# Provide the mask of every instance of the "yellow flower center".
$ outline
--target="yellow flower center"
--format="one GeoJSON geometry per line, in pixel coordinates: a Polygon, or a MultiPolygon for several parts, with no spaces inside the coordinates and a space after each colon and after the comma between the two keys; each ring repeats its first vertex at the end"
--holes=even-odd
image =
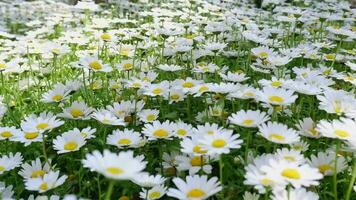
{"type": "Polygon", "coordinates": [[[195,85],[191,82],[185,82],[182,86],[185,88],[191,88],[195,85]]]}
{"type": "Polygon", "coordinates": [[[148,197],[149,195],[149,199],[156,199],[160,197],[161,195],[161,193],[157,191],[156,191],[149,193],[148,197]]]}
{"type": "Polygon", "coordinates": [[[54,48],[50,51],[55,54],[60,54],[61,50],[60,52],[60,49],[56,48],[54,48]]]}
{"type": "Polygon", "coordinates": [[[290,161],[295,162],[293,161],[297,161],[296,160],[294,156],[284,156],[284,159],[290,161]]]}
{"type": "Polygon", "coordinates": [[[75,142],[69,142],[64,145],[64,149],[68,151],[72,151],[75,150],[78,146],[79,145],[75,142]]]}
{"type": "Polygon", "coordinates": [[[204,150],[200,147],[202,146],[197,145],[193,147],[193,152],[200,154],[204,154],[207,153],[207,150],[204,150]]]}
{"type": "Polygon", "coordinates": [[[48,185],[45,181],[44,183],[42,183],[39,187],[40,190],[44,190],[44,191],[48,190],[48,185]]]}
{"type": "Polygon", "coordinates": [[[329,60],[334,60],[336,56],[333,54],[327,54],[326,53],[325,58],[329,60]]]}
{"type": "Polygon", "coordinates": [[[248,97],[252,97],[256,95],[255,94],[251,92],[248,92],[244,93],[244,96],[248,97]]]}
{"type": "Polygon", "coordinates": [[[259,54],[258,52],[258,57],[262,58],[266,58],[268,55],[268,53],[266,52],[260,52],[259,54]]]}
{"type": "Polygon", "coordinates": [[[94,61],[90,63],[89,62],[89,66],[91,69],[98,70],[102,69],[102,64],[98,61],[94,61]]]}
{"type": "Polygon", "coordinates": [[[118,200],[130,200],[129,197],[125,196],[121,196],[118,200]]]}
{"type": "Polygon", "coordinates": [[[5,171],[5,167],[0,165],[0,172],[5,171]]]}
{"type": "Polygon", "coordinates": [[[123,67],[125,70],[129,70],[133,68],[133,64],[131,63],[125,63],[124,65],[123,63],[123,67]]]}
{"type": "Polygon", "coordinates": [[[124,172],[123,170],[117,167],[109,167],[105,170],[110,174],[114,175],[118,175],[124,172]]]}
{"type": "Polygon", "coordinates": [[[326,164],[318,166],[319,171],[324,174],[325,174],[325,172],[329,170],[333,170],[333,167],[332,166],[328,164],[326,164]]]}
{"type": "Polygon", "coordinates": [[[35,127],[38,129],[43,129],[41,130],[48,128],[49,126],[49,124],[47,123],[40,123],[35,127]]]}
{"type": "Polygon", "coordinates": [[[207,91],[209,88],[206,86],[202,86],[199,88],[199,92],[202,92],[200,93],[207,91]]]}
{"type": "Polygon", "coordinates": [[[158,95],[162,93],[162,89],[160,88],[156,88],[152,90],[152,93],[156,95],[158,95]]]}
{"type": "Polygon", "coordinates": [[[25,133],[25,138],[30,140],[33,139],[37,138],[39,134],[38,132],[29,132],[25,133]]]}
{"type": "Polygon", "coordinates": [[[339,129],[338,129],[334,131],[336,135],[342,138],[349,137],[350,135],[347,131],[339,129]]]}
{"type": "Polygon", "coordinates": [[[274,182],[272,180],[267,178],[262,178],[264,179],[260,179],[260,181],[263,185],[268,186],[272,184],[274,182]]]}
{"type": "Polygon", "coordinates": [[[216,148],[221,148],[225,146],[226,146],[226,141],[221,139],[217,139],[213,141],[211,145],[216,148]]]}
{"type": "Polygon", "coordinates": [[[177,129],[177,135],[185,136],[187,133],[187,131],[183,129],[179,129],[178,131],[177,129]]]}
{"type": "Polygon", "coordinates": [[[75,118],[81,117],[84,116],[84,115],[83,111],[79,109],[73,108],[72,110],[71,108],[70,114],[75,118]]]}
{"type": "Polygon", "coordinates": [[[204,161],[201,156],[195,156],[191,158],[191,165],[194,166],[200,166],[204,165],[204,161]]]}
{"type": "Polygon", "coordinates": [[[337,114],[343,113],[342,112],[341,102],[337,100],[333,102],[334,110],[337,114]]]}
{"type": "Polygon", "coordinates": [[[176,94],[174,94],[169,97],[173,100],[178,100],[180,97],[180,95],[176,94]]]}
{"type": "Polygon", "coordinates": [[[315,136],[319,135],[318,131],[314,128],[310,129],[309,128],[309,132],[313,135],[315,136]]]}
{"type": "Polygon", "coordinates": [[[110,34],[106,33],[103,33],[100,37],[102,37],[100,38],[107,41],[112,39],[111,38],[110,34]]]}
{"type": "Polygon", "coordinates": [[[205,192],[203,190],[196,188],[191,190],[187,193],[187,197],[190,198],[201,198],[205,196],[205,192]]]}
{"type": "Polygon", "coordinates": [[[60,101],[64,98],[63,97],[62,95],[54,95],[53,97],[52,95],[52,100],[55,101],[60,101]]]}
{"type": "Polygon", "coordinates": [[[252,125],[254,122],[254,120],[249,119],[245,119],[242,123],[242,124],[247,125],[252,125]]]}
{"type": "Polygon", "coordinates": [[[128,56],[130,52],[130,49],[122,48],[119,53],[119,54],[124,56],[128,56]]]}
{"type": "Polygon", "coordinates": [[[0,63],[0,70],[5,69],[6,68],[6,64],[4,63],[0,63]]]}
{"type": "Polygon", "coordinates": [[[285,137],[282,135],[273,133],[271,134],[270,134],[268,138],[272,140],[274,139],[275,140],[281,141],[285,140],[285,137]]]}
{"type": "Polygon", "coordinates": [[[168,131],[167,131],[163,129],[157,129],[159,130],[154,131],[153,135],[159,138],[164,138],[168,136],[168,131]]]}
{"type": "Polygon", "coordinates": [[[148,116],[147,114],[146,120],[148,121],[152,121],[156,119],[156,116],[153,114],[149,114],[148,116]]]}
{"type": "Polygon", "coordinates": [[[277,103],[283,103],[284,101],[284,99],[282,97],[278,96],[270,96],[269,99],[270,102],[277,103]]]}
{"type": "Polygon", "coordinates": [[[132,87],[134,87],[138,88],[142,86],[142,84],[138,83],[134,83],[133,82],[132,87]]]}
{"type": "Polygon", "coordinates": [[[43,170],[35,170],[37,171],[33,171],[31,175],[31,178],[35,178],[42,177],[47,173],[43,170]]]}
{"type": "Polygon", "coordinates": [[[273,81],[271,84],[271,86],[275,87],[279,87],[283,84],[279,81],[273,81]]]}
{"type": "Polygon", "coordinates": [[[298,171],[298,170],[290,168],[286,168],[288,169],[284,169],[281,173],[281,175],[290,179],[296,179],[296,180],[301,178],[301,176],[299,172],[298,171]]]}
{"type": "Polygon", "coordinates": [[[119,142],[116,142],[120,145],[129,145],[133,142],[129,139],[127,138],[123,138],[117,141],[119,142]]]}
{"type": "Polygon", "coordinates": [[[3,138],[8,138],[13,136],[13,134],[9,131],[5,131],[0,134],[3,138]]]}

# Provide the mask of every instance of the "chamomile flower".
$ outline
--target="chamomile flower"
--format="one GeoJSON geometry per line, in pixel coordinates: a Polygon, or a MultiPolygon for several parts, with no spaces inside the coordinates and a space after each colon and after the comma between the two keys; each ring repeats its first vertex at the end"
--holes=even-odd
{"type": "Polygon", "coordinates": [[[301,151],[294,150],[292,149],[290,150],[286,148],[281,148],[283,149],[277,149],[276,153],[275,154],[276,159],[280,159],[284,160],[288,162],[294,162],[300,164],[302,164],[306,162],[305,158],[304,157],[301,153],[301,151]]]}
{"type": "Polygon", "coordinates": [[[134,177],[132,181],[138,185],[144,188],[151,188],[160,185],[164,184],[164,183],[166,180],[166,178],[165,178],[158,174],[159,175],[151,175],[148,173],[143,172],[134,177]]]}
{"type": "Polygon", "coordinates": [[[67,153],[75,151],[78,151],[81,147],[85,145],[86,141],[82,134],[81,133],[69,131],[70,132],[66,132],[61,135],[57,136],[53,141],[53,147],[57,152],[58,154],[67,153]]]}
{"type": "Polygon", "coordinates": [[[180,120],[178,121],[174,124],[174,136],[179,138],[183,138],[189,136],[193,133],[193,126],[184,122],[180,120]]]}
{"type": "Polygon", "coordinates": [[[0,158],[0,175],[7,171],[9,171],[15,168],[20,166],[22,163],[23,158],[21,154],[22,153],[16,153],[15,155],[12,153],[7,154],[9,155],[4,155],[1,157],[0,158]]]}
{"type": "Polygon", "coordinates": [[[50,112],[43,112],[38,115],[38,116],[34,114],[28,115],[30,116],[25,117],[25,119],[21,121],[21,127],[24,131],[27,130],[35,130],[38,132],[42,133],[46,131],[49,131],[58,127],[64,124],[64,122],[56,118],[57,117],[50,112]]]}
{"type": "Polygon", "coordinates": [[[238,134],[233,134],[233,133],[232,129],[231,131],[225,131],[218,134],[206,135],[205,135],[198,141],[202,144],[203,148],[207,150],[207,154],[211,155],[220,154],[226,154],[230,152],[230,149],[235,149],[240,148],[243,141],[241,139],[237,139],[241,136],[238,134]]]}
{"type": "Polygon", "coordinates": [[[157,120],[159,114],[159,110],[155,109],[143,109],[145,110],[141,110],[138,114],[139,120],[145,123],[149,123],[154,121],[157,120]]]}
{"type": "Polygon", "coordinates": [[[141,192],[140,193],[140,198],[143,199],[150,200],[154,200],[162,198],[166,193],[168,188],[163,185],[156,185],[148,190],[143,188],[141,192]]]}
{"type": "Polygon", "coordinates": [[[167,120],[168,121],[166,121],[162,123],[158,121],[153,121],[153,123],[151,124],[145,124],[143,129],[142,132],[144,134],[148,137],[148,140],[167,139],[171,138],[172,135],[173,137],[174,124],[167,120]]]}
{"type": "Polygon", "coordinates": [[[0,182],[0,199],[5,200],[14,200],[15,198],[13,197],[14,193],[13,189],[13,185],[10,185],[6,186],[4,182],[0,182]]]}
{"type": "Polygon", "coordinates": [[[278,177],[273,177],[269,174],[261,170],[264,166],[268,165],[269,160],[274,159],[274,155],[270,154],[264,154],[254,158],[252,162],[245,167],[245,172],[246,170],[244,184],[247,185],[251,185],[261,193],[265,193],[266,192],[266,188],[270,187],[274,189],[275,190],[280,190],[284,187],[282,184],[282,179],[278,177]]]}
{"type": "Polygon", "coordinates": [[[64,108],[62,113],[58,115],[60,117],[78,120],[76,119],[86,120],[90,118],[90,115],[91,113],[94,109],[87,106],[87,104],[83,101],[74,101],[70,107],[66,108],[64,108]]]}
{"type": "Polygon", "coordinates": [[[127,59],[129,60],[122,60],[121,63],[120,63],[116,66],[119,71],[128,71],[134,69],[134,63],[132,59],[127,59]]]}
{"type": "Polygon", "coordinates": [[[168,95],[166,95],[166,99],[169,100],[170,105],[172,103],[174,103],[179,102],[184,100],[186,96],[183,90],[181,89],[170,89],[168,95]]]}
{"type": "Polygon", "coordinates": [[[50,172],[50,167],[49,163],[42,164],[40,159],[38,158],[35,159],[37,160],[33,160],[29,163],[25,163],[21,165],[22,168],[20,172],[19,173],[24,179],[28,179],[42,177],[50,172]]]}
{"type": "Polygon", "coordinates": [[[271,159],[273,160],[269,160],[269,164],[262,167],[261,170],[266,173],[270,175],[270,177],[274,177],[278,180],[282,180],[285,185],[292,184],[295,188],[299,188],[303,186],[306,187],[319,184],[318,180],[322,179],[323,175],[319,171],[317,168],[314,168],[307,164],[300,164],[293,162],[288,162],[284,160],[277,160],[271,159]]]}
{"type": "Polygon", "coordinates": [[[319,138],[321,137],[320,133],[316,130],[316,123],[309,117],[298,121],[300,122],[297,125],[299,132],[299,134],[308,137],[315,138],[319,138]]]}
{"type": "Polygon", "coordinates": [[[212,172],[212,167],[208,162],[208,157],[206,156],[198,156],[180,155],[175,157],[176,160],[178,165],[177,168],[180,171],[185,171],[189,170],[189,175],[193,175],[197,173],[198,173],[201,169],[204,173],[209,174],[212,172]]]}
{"type": "Polygon", "coordinates": [[[185,181],[179,178],[174,178],[173,181],[176,186],[178,189],[173,188],[169,188],[167,195],[178,199],[185,200],[193,200],[202,199],[200,200],[206,199],[213,195],[222,190],[222,188],[219,182],[217,177],[213,177],[209,179],[208,178],[208,177],[204,175],[204,176],[195,175],[193,176],[187,176],[185,181]]]}
{"type": "Polygon", "coordinates": [[[42,95],[42,102],[48,103],[57,102],[61,102],[69,98],[70,91],[69,91],[65,85],[59,84],[61,85],[59,85],[51,90],[47,92],[42,95]]]}
{"type": "Polygon", "coordinates": [[[321,120],[318,125],[316,129],[320,132],[322,136],[330,138],[335,138],[343,140],[348,140],[348,141],[352,140],[355,141],[356,139],[356,133],[353,131],[356,130],[356,121],[351,119],[346,118],[342,118],[339,120],[334,120],[330,122],[326,120],[321,120]]]}
{"type": "Polygon", "coordinates": [[[293,91],[280,88],[269,87],[265,87],[260,91],[258,93],[257,100],[273,105],[278,105],[285,106],[294,103],[297,98],[297,96],[292,94],[294,93],[293,91]]]}
{"type": "Polygon", "coordinates": [[[18,128],[11,126],[13,127],[0,127],[0,140],[7,140],[5,139],[11,140],[17,135],[23,134],[21,130],[17,129],[18,128]]]}
{"type": "Polygon", "coordinates": [[[146,166],[146,162],[143,161],[144,156],[139,156],[135,157],[132,151],[125,152],[121,151],[119,154],[113,153],[108,150],[104,150],[103,155],[99,151],[95,151],[90,154],[87,154],[85,158],[82,162],[85,168],[89,168],[91,171],[95,171],[109,178],[121,180],[130,180],[136,176],[144,170],[146,166]]]}
{"type": "Polygon", "coordinates": [[[85,128],[84,128],[80,130],[76,128],[75,128],[71,131],[79,133],[84,137],[84,139],[88,140],[89,139],[95,138],[95,135],[94,135],[96,131],[96,128],[91,128],[90,126],[85,128]]]}
{"type": "Polygon", "coordinates": [[[36,128],[32,127],[25,130],[22,130],[22,132],[14,136],[15,137],[11,140],[19,142],[24,143],[25,146],[27,146],[34,142],[41,142],[43,138],[43,133],[39,132],[36,128]]]}
{"type": "Polygon", "coordinates": [[[103,109],[95,111],[91,114],[91,116],[94,120],[95,119],[100,122],[107,125],[121,126],[125,126],[126,124],[124,121],[124,119],[116,117],[113,113],[107,110],[103,109]]]}
{"type": "Polygon", "coordinates": [[[144,139],[142,138],[141,134],[135,131],[127,129],[122,130],[124,131],[118,130],[114,130],[113,133],[107,136],[107,144],[115,146],[121,149],[122,148],[135,148],[140,146],[144,143],[144,139]]]}
{"type": "Polygon", "coordinates": [[[200,138],[197,136],[193,136],[190,138],[191,137],[186,137],[180,142],[181,148],[181,152],[188,154],[199,155],[206,155],[208,151],[208,150],[204,148],[202,143],[200,142],[200,138]]]}
{"type": "Polygon", "coordinates": [[[285,199],[292,200],[301,200],[299,199],[308,200],[319,200],[319,196],[315,193],[310,191],[308,191],[304,188],[300,188],[298,189],[285,190],[277,191],[273,191],[273,196],[270,198],[273,200],[287,200],[285,199]]]}
{"type": "Polygon", "coordinates": [[[262,124],[269,120],[270,117],[264,112],[259,111],[261,110],[250,110],[244,111],[246,110],[242,110],[235,113],[233,113],[228,119],[230,122],[232,124],[244,127],[252,128],[257,127],[262,124]]]}
{"type": "Polygon", "coordinates": [[[42,193],[55,188],[63,184],[67,178],[67,175],[59,176],[60,171],[51,171],[48,173],[43,175],[43,177],[34,178],[26,179],[25,182],[25,188],[28,190],[33,191],[37,191],[40,193],[42,193]]]}
{"type": "Polygon", "coordinates": [[[146,95],[155,97],[156,96],[162,96],[166,95],[169,91],[169,83],[167,81],[163,81],[157,84],[152,84],[148,86],[144,89],[144,94],[146,95]]]}
{"type": "Polygon", "coordinates": [[[335,171],[338,173],[343,171],[347,168],[347,164],[346,159],[342,156],[338,155],[336,163],[336,170],[335,167],[335,153],[333,152],[318,152],[318,154],[316,155],[311,155],[310,159],[308,161],[311,166],[316,168],[320,170],[318,171],[323,174],[325,176],[329,176],[333,175],[335,171]]]}
{"type": "Polygon", "coordinates": [[[259,126],[259,134],[268,140],[273,142],[275,143],[286,144],[290,144],[299,141],[299,136],[295,130],[289,128],[285,125],[280,123],[274,122],[268,122],[267,124],[263,124],[259,126]]]}
{"type": "Polygon", "coordinates": [[[108,72],[112,71],[112,68],[107,64],[103,64],[103,62],[99,59],[96,57],[82,57],[78,63],[81,67],[87,69],[91,70],[95,72],[108,72]]]}

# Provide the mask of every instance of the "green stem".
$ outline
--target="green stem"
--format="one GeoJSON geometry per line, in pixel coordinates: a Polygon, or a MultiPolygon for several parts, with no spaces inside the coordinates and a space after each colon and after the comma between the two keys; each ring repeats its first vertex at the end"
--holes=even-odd
{"type": "Polygon", "coordinates": [[[115,182],[114,180],[111,180],[108,187],[105,198],[105,200],[110,200],[111,199],[111,195],[113,191],[113,189],[115,182]]]}
{"type": "Polygon", "coordinates": [[[345,200],[350,200],[351,194],[351,192],[353,188],[354,182],[355,184],[356,174],[356,160],[354,160],[353,163],[353,167],[351,179],[349,183],[349,185],[346,193],[345,200]]]}
{"type": "Polygon", "coordinates": [[[45,159],[45,162],[49,164],[48,165],[50,166],[51,169],[51,163],[49,161],[46,151],[46,146],[45,142],[46,144],[45,135],[43,135],[42,141],[43,139],[42,143],[42,147],[43,155],[45,159]]]}
{"type": "Polygon", "coordinates": [[[334,199],[337,200],[338,200],[337,187],[337,163],[338,153],[340,146],[340,141],[337,141],[337,143],[335,151],[334,167],[333,181],[333,185],[334,199]]]}
{"type": "Polygon", "coordinates": [[[223,158],[222,160],[223,155],[220,155],[219,162],[219,167],[220,181],[222,186],[223,184],[223,165],[224,167],[223,162],[223,158]]]}

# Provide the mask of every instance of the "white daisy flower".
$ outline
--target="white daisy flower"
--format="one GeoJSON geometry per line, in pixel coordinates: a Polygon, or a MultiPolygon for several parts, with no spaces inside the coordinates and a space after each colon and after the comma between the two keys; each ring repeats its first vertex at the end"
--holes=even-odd
{"type": "Polygon", "coordinates": [[[187,176],[185,181],[179,178],[174,178],[173,181],[176,186],[178,189],[173,188],[169,188],[167,195],[178,199],[185,200],[206,199],[213,195],[222,190],[222,187],[221,187],[217,177],[213,177],[209,179],[208,178],[208,177],[204,175],[204,176],[195,175],[193,176],[187,176]]]}
{"type": "Polygon", "coordinates": [[[82,134],[77,132],[69,131],[64,133],[63,134],[56,137],[53,141],[53,147],[57,152],[58,154],[67,153],[75,151],[77,151],[83,146],[86,144],[86,141],[82,134]]]}
{"type": "Polygon", "coordinates": [[[67,175],[59,176],[59,171],[50,171],[50,172],[46,174],[42,177],[27,179],[25,181],[25,188],[28,190],[33,191],[37,191],[40,193],[42,193],[57,187],[63,184],[67,178],[67,175]]]}
{"type": "Polygon", "coordinates": [[[257,127],[262,124],[269,120],[271,118],[264,112],[259,111],[261,110],[250,110],[244,111],[246,110],[242,110],[235,113],[233,113],[228,119],[232,124],[244,127],[252,128],[257,127]]]}
{"type": "Polygon", "coordinates": [[[78,119],[85,120],[90,119],[90,115],[91,113],[94,109],[87,106],[87,104],[83,101],[74,101],[70,107],[66,108],[64,108],[62,113],[58,114],[59,117],[67,118],[69,119],[73,119],[77,120],[78,119]]]}
{"type": "Polygon", "coordinates": [[[24,179],[28,179],[42,177],[50,172],[50,167],[49,163],[42,164],[40,159],[38,158],[35,159],[37,160],[33,160],[29,163],[25,163],[21,165],[22,168],[20,172],[19,173],[24,179]]]}
{"type": "Polygon", "coordinates": [[[280,123],[274,122],[268,122],[267,124],[263,124],[259,126],[259,134],[268,140],[273,142],[276,143],[285,144],[289,144],[294,143],[300,140],[299,136],[295,130],[289,128],[285,125],[280,123]]]}
{"type": "Polygon", "coordinates": [[[0,175],[7,171],[9,171],[15,168],[20,166],[22,163],[23,158],[21,154],[21,153],[18,152],[14,155],[13,153],[9,153],[9,155],[4,155],[1,157],[0,158],[0,175]]]}
{"type": "Polygon", "coordinates": [[[139,132],[127,129],[122,130],[124,131],[118,130],[114,130],[111,134],[107,136],[107,144],[115,146],[119,148],[119,149],[126,148],[136,148],[144,144],[144,140],[139,132]]]}
{"type": "Polygon", "coordinates": [[[113,153],[108,150],[104,150],[103,155],[99,151],[95,151],[90,154],[86,154],[85,158],[82,162],[85,168],[89,168],[91,171],[95,171],[109,178],[121,180],[131,180],[145,169],[147,162],[143,161],[144,157],[140,156],[134,157],[134,156],[132,151],[123,152],[122,150],[119,154],[113,153]]]}

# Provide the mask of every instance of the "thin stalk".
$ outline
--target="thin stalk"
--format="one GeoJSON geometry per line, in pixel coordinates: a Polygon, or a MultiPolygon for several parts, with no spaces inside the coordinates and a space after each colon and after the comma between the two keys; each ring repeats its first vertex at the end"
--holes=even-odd
{"type": "Polygon", "coordinates": [[[334,199],[337,200],[338,200],[337,184],[337,165],[338,153],[340,146],[340,141],[337,141],[337,143],[335,151],[334,167],[333,182],[333,187],[334,199]]]}
{"type": "Polygon", "coordinates": [[[114,180],[110,180],[110,182],[106,193],[105,200],[110,200],[111,199],[111,195],[113,191],[113,188],[115,184],[115,181],[114,180]]]}
{"type": "Polygon", "coordinates": [[[345,197],[345,200],[350,200],[351,194],[351,192],[353,188],[356,178],[356,160],[354,160],[353,163],[353,167],[352,174],[349,184],[345,197]]]}

